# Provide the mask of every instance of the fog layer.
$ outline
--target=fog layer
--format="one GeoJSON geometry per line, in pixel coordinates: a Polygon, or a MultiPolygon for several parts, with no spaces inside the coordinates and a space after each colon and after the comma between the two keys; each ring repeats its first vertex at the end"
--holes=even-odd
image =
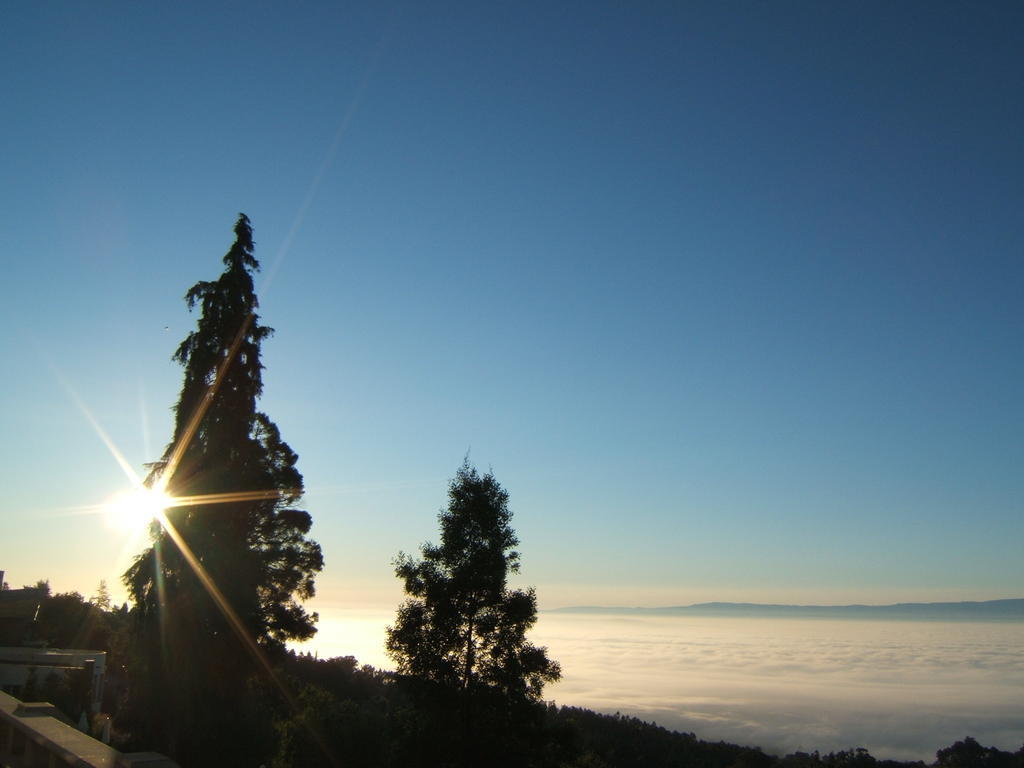
{"type": "MultiPolygon", "coordinates": [[[[659,617],[544,613],[531,637],[562,664],[563,680],[547,689],[545,697],[564,704],[639,716],[670,728],[694,732],[699,738],[762,746],[773,754],[815,750],[828,751],[864,746],[879,758],[934,760],[934,751],[968,735],[1005,750],[1017,750],[1024,739],[1024,624],[790,619],[659,617]]],[[[393,611],[326,612],[315,646],[322,655],[355,655],[362,662],[388,667],[383,651],[384,625],[393,619],[393,611]]]]}

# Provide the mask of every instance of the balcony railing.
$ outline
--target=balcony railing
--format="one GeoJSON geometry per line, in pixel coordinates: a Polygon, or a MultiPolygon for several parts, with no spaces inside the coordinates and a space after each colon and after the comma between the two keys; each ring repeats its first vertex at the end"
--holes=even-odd
{"type": "Polygon", "coordinates": [[[165,756],[155,753],[122,753],[80,731],[62,720],[54,706],[44,703],[25,703],[5,693],[0,692],[0,765],[4,768],[143,768],[179,768],[178,764],[165,756]]]}

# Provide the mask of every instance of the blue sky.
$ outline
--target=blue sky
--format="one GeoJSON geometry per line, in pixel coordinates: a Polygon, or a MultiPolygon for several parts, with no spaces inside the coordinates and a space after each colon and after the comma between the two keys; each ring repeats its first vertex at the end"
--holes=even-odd
{"type": "Polygon", "coordinates": [[[1020,4],[620,3],[193,4],[55,2],[11,5],[1,25],[0,244],[6,275],[0,421],[3,430],[0,565],[15,586],[48,576],[58,589],[92,590],[101,577],[114,585],[132,546],[98,514],[80,514],[127,484],[75,397],[139,471],[168,441],[181,372],[169,356],[194,323],[181,298],[192,283],[217,276],[239,210],[255,227],[263,321],[278,331],[264,346],[265,409],[300,456],[310,511],[328,563],[319,581],[322,606],[398,600],[390,559],[434,536],[447,482],[466,453],[506,485],[522,543],[524,580],[537,586],[542,607],[584,603],[656,605],[719,599],[814,602],[982,599],[1024,595],[1024,444],[1024,309],[1024,110],[1020,4]]]}

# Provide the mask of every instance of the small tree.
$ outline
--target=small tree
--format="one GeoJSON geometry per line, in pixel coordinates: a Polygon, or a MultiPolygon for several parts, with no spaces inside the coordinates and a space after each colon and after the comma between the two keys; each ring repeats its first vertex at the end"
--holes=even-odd
{"type": "Polygon", "coordinates": [[[395,624],[387,629],[387,651],[397,664],[400,673],[438,683],[447,688],[470,692],[483,688],[497,691],[512,699],[539,701],[545,683],[560,679],[560,666],[548,658],[546,649],[531,645],[525,634],[535,624],[537,611],[535,590],[508,589],[507,575],[519,572],[518,540],[511,527],[507,493],[490,472],[482,476],[466,461],[450,484],[448,508],[440,513],[441,545],[423,544],[420,561],[401,552],[395,562],[396,575],[403,580],[408,598],[399,608],[395,624]]]}
{"type": "Polygon", "coordinates": [[[95,606],[105,611],[111,611],[111,600],[109,590],[106,581],[101,579],[97,588],[97,594],[90,599],[95,606]]]}

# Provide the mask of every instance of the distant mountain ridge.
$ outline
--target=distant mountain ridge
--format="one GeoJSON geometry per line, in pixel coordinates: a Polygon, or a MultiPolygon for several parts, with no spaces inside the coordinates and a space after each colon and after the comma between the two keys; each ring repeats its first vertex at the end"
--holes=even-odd
{"type": "Polygon", "coordinates": [[[670,616],[745,617],[871,619],[950,621],[1024,621],[1024,599],[1002,599],[986,601],[942,602],[926,603],[902,603],[886,605],[795,605],[713,602],[692,605],[648,608],[640,607],[619,607],[577,606],[555,609],[549,612],[558,613],[620,614],[670,616]]]}

